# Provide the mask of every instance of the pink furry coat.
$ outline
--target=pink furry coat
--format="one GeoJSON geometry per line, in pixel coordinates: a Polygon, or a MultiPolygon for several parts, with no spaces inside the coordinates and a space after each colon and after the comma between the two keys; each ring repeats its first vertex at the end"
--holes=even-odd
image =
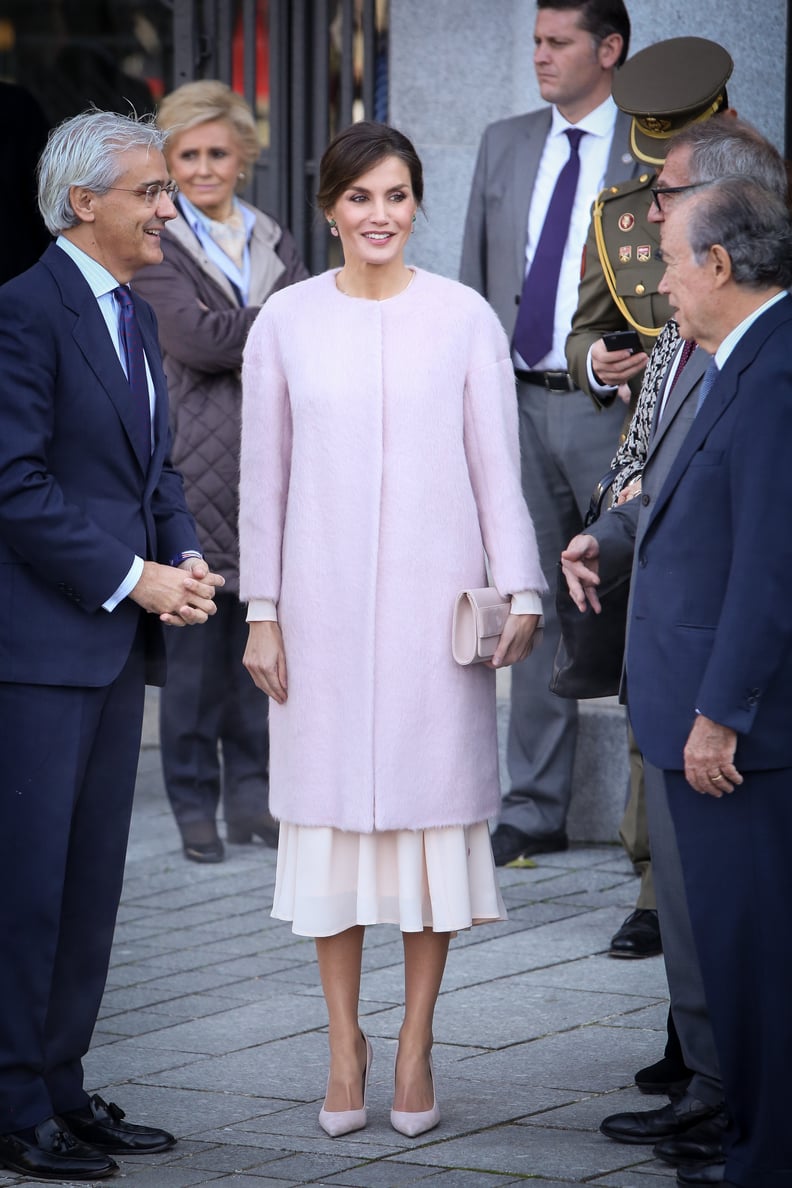
{"type": "Polygon", "coordinates": [[[288,699],[284,707],[270,702],[270,807],[276,817],[292,823],[363,832],[470,824],[497,813],[499,803],[494,672],[480,665],[462,668],[452,660],[450,642],[453,605],[459,590],[486,585],[485,550],[500,593],[545,588],[532,524],[521,493],[516,403],[508,343],[494,313],[476,292],[456,282],[419,270],[401,295],[378,303],[340,294],[332,270],[272,295],[251,329],[244,353],[240,531],[241,598],[269,598],[277,602],[288,670],[288,699]]]}

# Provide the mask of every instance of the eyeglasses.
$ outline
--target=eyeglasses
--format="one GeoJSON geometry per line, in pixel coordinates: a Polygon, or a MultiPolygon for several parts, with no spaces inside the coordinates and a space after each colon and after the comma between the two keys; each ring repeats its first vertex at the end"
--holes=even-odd
{"type": "Polygon", "coordinates": [[[675,195],[699,188],[711,184],[708,182],[702,182],[673,187],[651,187],[650,191],[653,197],[653,201],[660,213],[663,213],[663,207],[660,201],[661,196],[666,196],[675,195]]]}
{"type": "Polygon", "coordinates": [[[153,183],[142,189],[132,189],[120,187],[109,187],[109,189],[132,193],[144,199],[147,205],[155,206],[159,201],[160,195],[164,192],[171,201],[175,198],[179,191],[179,185],[172,181],[164,185],[153,183]]]}

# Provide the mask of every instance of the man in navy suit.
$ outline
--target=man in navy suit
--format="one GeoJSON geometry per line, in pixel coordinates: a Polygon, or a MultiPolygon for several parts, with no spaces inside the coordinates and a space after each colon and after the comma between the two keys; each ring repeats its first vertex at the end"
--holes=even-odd
{"type": "MultiPolygon", "coordinates": [[[[692,1074],[685,1094],[675,1093],[670,1104],[655,1109],[609,1115],[599,1128],[615,1141],[654,1144],[655,1155],[676,1166],[713,1162],[721,1157],[725,1117],[722,1082],[688,910],[675,831],[670,815],[662,772],[648,762],[644,764],[652,861],[671,1005],[685,1064],[692,1074]]],[[[642,464],[641,494],[614,507],[568,545],[561,557],[572,599],[582,611],[588,602],[598,608],[597,585],[635,574],[644,533],[658,495],[694,419],[705,372],[712,357],[700,346],[680,340],[655,394],[642,386],[641,402],[650,401],[654,411],[648,440],[635,434],[632,458],[642,464]]],[[[705,183],[733,173],[748,176],[784,200],[788,189],[784,162],[774,147],[751,126],[728,114],[689,127],[672,139],[657,185],[657,198],[650,216],[659,225],[665,212],[705,183]]]]}
{"type": "Polygon", "coordinates": [[[206,621],[219,578],[204,564],[179,477],[168,462],[167,395],[152,310],[125,287],[138,268],[161,259],[159,233],[174,212],[160,133],[150,124],[104,112],[87,112],[55,129],[40,160],[39,207],[55,242],[32,268],[0,288],[0,720],[3,724],[0,807],[0,1166],[37,1179],[93,1179],[110,1175],[118,1168],[111,1155],[165,1150],[175,1139],[163,1130],[124,1123],[122,1110],[84,1091],[82,1069],[103,992],[120,892],[139,747],[145,680],[163,683],[162,624],[188,628],[206,621]]]}
{"type": "Polygon", "coordinates": [[[788,941],[787,914],[792,888],[788,850],[792,827],[792,596],[792,549],[789,544],[788,512],[792,502],[792,473],[782,454],[792,435],[792,297],[792,223],[785,201],[745,177],[732,176],[678,195],[666,212],[661,241],[666,270],[661,287],[668,295],[682,335],[713,355],[694,420],[659,492],[641,496],[651,502],[634,572],[626,666],[631,721],[642,752],[663,774],[678,844],[692,926],[731,1121],[724,1140],[726,1162],[679,1170],[681,1184],[721,1183],[746,1188],[792,1187],[792,1132],[788,1124],[788,1073],[792,1051],[792,944],[788,941]]]}

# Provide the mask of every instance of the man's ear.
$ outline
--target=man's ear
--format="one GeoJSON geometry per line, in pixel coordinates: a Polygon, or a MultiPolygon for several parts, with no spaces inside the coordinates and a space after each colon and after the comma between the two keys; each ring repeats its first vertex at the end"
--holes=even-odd
{"type": "Polygon", "coordinates": [[[82,222],[92,222],[96,219],[94,205],[96,196],[93,191],[83,186],[72,186],[69,190],[69,198],[71,206],[77,218],[82,222]]]}
{"type": "Polygon", "coordinates": [[[611,69],[615,67],[621,55],[623,48],[623,39],[621,35],[617,33],[611,33],[602,39],[598,48],[598,55],[601,66],[605,69],[611,69]]]}
{"type": "Polygon", "coordinates": [[[709,261],[714,282],[717,287],[721,287],[732,279],[732,263],[729,254],[721,244],[714,244],[709,251],[709,261]]]}

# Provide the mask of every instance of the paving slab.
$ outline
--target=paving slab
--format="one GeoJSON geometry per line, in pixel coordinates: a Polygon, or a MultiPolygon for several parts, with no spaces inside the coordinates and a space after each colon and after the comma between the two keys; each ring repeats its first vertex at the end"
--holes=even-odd
{"type": "MultiPolygon", "coordinates": [[[[399,1188],[414,1183],[436,1188],[501,1188],[522,1183],[538,1188],[594,1183],[602,1188],[663,1188],[674,1183],[674,1171],[652,1158],[650,1150],[613,1144],[597,1131],[602,1117],[619,1110],[654,1108],[665,1099],[641,1097],[632,1083],[635,1070],[659,1058],[664,1047],[667,992],[662,959],[626,962],[606,956],[610,937],[633,907],[639,884],[619,845],[574,844],[565,852],[539,856],[534,867],[504,869],[499,875],[510,920],[464,932],[453,940],[436,1019],[435,1065],[442,1120],[438,1129],[411,1141],[389,1127],[393,1063],[403,995],[402,944],[396,928],[370,929],[364,950],[361,1019],[374,1044],[368,1127],[333,1141],[317,1127],[327,1068],[326,1016],[312,943],[269,916],[276,855],[262,845],[229,846],[225,863],[205,868],[185,861],[162,784],[154,697],[149,699],[119,922],[102,1012],[86,1063],[87,1085],[124,1108],[131,1120],[167,1126],[180,1138],[176,1147],[160,1156],[122,1160],[122,1181],[132,1188],[189,1188],[216,1183],[224,1188],[325,1184],[348,1188],[399,1188]]],[[[34,1183],[0,1171],[0,1188],[34,1183]]]]}

